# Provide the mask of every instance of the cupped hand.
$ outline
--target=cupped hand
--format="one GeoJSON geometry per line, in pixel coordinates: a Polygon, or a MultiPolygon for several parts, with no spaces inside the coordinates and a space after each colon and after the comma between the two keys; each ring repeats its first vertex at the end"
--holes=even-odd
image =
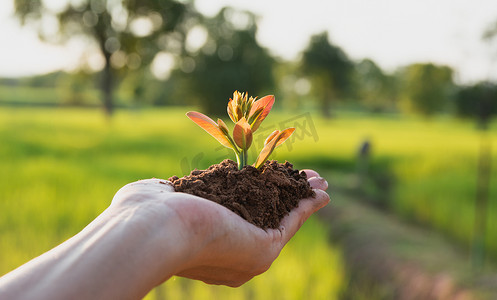
{"type": "Polygon", "coordinates": [[[162,228],[166,236],[171,230],[176,231],[175,236],[181,239],[178,244],[185,245],[184,253],[187,257],[174,269],[174,275],[201,280],[210,284],[219,284],[231,286],[239,286],[257,275],[266,271],[277,257],[284,246],[310,216],[329,202],[329,196],[325,191],[328,186],[327,182],[316,172],[312,170],[304,170],[311,186],[316,193],[314,197],[300,200],[298,207],[294,209],[282,219],[279,228],[264,230],[248,222],[228,209],[216,203],[203,198],[188,194],[176,192],[168,181],[157,179],[142,180],[123,187],[114,197],[113,205],[121,207],[132,207],[139,212],[134,215],[153,224],[158,224],[150,220],[171,215],[178,221],[173,228],[162,228]]]}

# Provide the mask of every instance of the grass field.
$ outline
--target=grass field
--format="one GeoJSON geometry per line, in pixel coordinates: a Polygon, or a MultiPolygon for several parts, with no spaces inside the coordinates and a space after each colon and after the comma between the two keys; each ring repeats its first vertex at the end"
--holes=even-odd
{"type": "MultiPolygon", "coordinates": [[[[386,161],[388,167],[395,177],[392,197],[388,205],[398,215],[442,232],[460,242],[466,249],[470,248],[473,233],[474,213],[474,204],[476,195],[478,160],[482,138],[472,122],[443,118],[428,120],[413,118],[379,117],[375,118],[358,115],[348,115],[328,122],[321,120],[315,121],[321,141],[312,146],[312,153],[317,158],[321,158],[324,165],[327,161],[332,166],[351,168],[348,164],[336,162],[354,160],[360,143],[365,138],[371,139],[372,147],[372,161],[386,161]]],[[[488,254],[497,259],[497,123],[493,122],[484,140],[492,146],[492,158],[493,166],[490,179],[489,204],[487,211],[488,221],[486,236],[488,254]]],[[[299,148],[307,146],[298,144],[299,150],[291,153],[291,159],[297,159],[305,150],[299,148]]]]}
{"type": "MultiPolygon", "coordinates": [[[[155,177],[167,178],[173,174],[181,175],[190,166],[205,167],[213,163],[223,152],[215,149],[215,144],[210,136],[202,134],[184,115],[185,109],[138,112],[121,112],[110,122],[106,121],[98,110],[54,109],[24,109],[0,108],[0,274],[4,274],[19,265],[53,247],[79,231],[108,206],[115,192],[126,183],[140,179],[155,177]]],[[[327,227],[315,220],[310,220],[288,245],[269,271],[239,289],[212,286],[179,278],[174,278],[148,296],[152,299],[165,297],[176,299],[257,299],[271,297],[281,299],[335,299],[343,287],[345,277],[339,250],[328,243],[327,227]]]]}
{"type": "MultiPolygon", "coordinates": [[[[204,168],[232,155],[184,116],[185,108],[163,110],[121,111],[108,123],[98,110],[0,108],[0,273],[4,273],[59,243],[77,232],[106,207],[116,190],[128,182],[143,178],[182,175],[192,168],[204,168]]],[[[373,117],[358,113],[343,113],[333,120],[323,120],[315,114],[298,114],[273,112],[253,140],[258,149],[273,124],[278,128],[293,126],[298,127],[290,141],[277,150],[273,158],[292,161],[297,168],[310,167],[322,170],[326,169],[354,171],[357,149],[366,137],[372,142],[372,161],[384,161],[395,177],[392,200],[388,204],[396,214],[435,229],[468,247],[472,237],[477,161],[480,137],[471,122],[442,118],[427,120],[394,116],[373,117]]],[[[326,243],[326,226],[314,220],[303,228],[268,272],[252,281],[241,289],[212,287],[182,279],[171,280],[155,293],[173,298],[219,298],[222,294],[231,299],[257,299],[256,295],[272,295],[286,286],[292,287],[285,299],[335,299],[346,282],[339,250],[326,243]]],[[[497,166],[492,171],[487,239],[489,253],[497,253],[497,166]]],[[[490,135],[493,145],[493,163],[497,165],[497,134],[490,135]]],[[[495,122],[489,132],[497,132],[495,122]]],[[[330,181],[332,197],[335,183],[330,181]]]]}
{"type": "Polygon", "coordinates": [[[65,88],[41,87],[30,87],[26,86],[18,87],[5,86],[0,84],[0,105],[19,106],[24,106],[28,107],[39,106],[45,107],[49,106],[70,105],[74,105],[83,104],[87,106],[98,106],[100,103],[98,97],[98,91],[91,89],[85,89],[78,94],[73,93],[69,87],[68,89],[67,84],[60,84],[65,88]],[[69,101],[68,99],[73,99],[77,97],[84,97],[84,103],[75,103],[74,100],[69,101]]]}
{"type": "Polygon", "coordinates": [[[362,113],[338,113],[336,119],[326,120],[320,118],[315,114],[309,114],[313,126],[309,126],[309,122],[305,123],[305,115],[297,115],[295,120],[284,118],[280,115],[275,118],[274,124],[290,124],[297,127],[296,134],[293,138],[290,151],[281,155],[276,152],[276,158],[289,160],[297,163],[298,167],[307,166],[326,169],[339,169],[355,172],[358,149],[364,140],[370,140],[372,147],[371,164],[380,166],[393,175],[393,185],[391,198],[387,204],[397,215],[428,227],[434,228],[457,241],[466,249],[470,249],[473,237],[474,209],[476,194],[478,161],[482,139],[492,147],[492,163],[490,181],[487,229],[486,235],[487,253],[497,260],[497,122],[492,123],[484,138],[473,122],[468,120],[460,120],[444,116],[430,119],[393,115],[373,116],[362,113]],[[310,127],[316,128],[314,135],[310,127]],[[306,129],[300,129],[306,125],[306,129]]]}

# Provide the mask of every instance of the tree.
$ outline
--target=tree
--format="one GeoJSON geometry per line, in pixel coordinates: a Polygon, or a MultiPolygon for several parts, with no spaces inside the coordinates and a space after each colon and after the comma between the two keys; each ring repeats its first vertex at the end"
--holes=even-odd
{"type": "Polygon", "coordinates": [[[364,59],[355,65],[355,87],[354,89],[363,104],[370,109],[374,111],[380,111],[393,108],[397,95],[398,84],[395,76],[385,74],[381,68],[373,61],[369,59],[364,59]]]}
{"type": "MultiPolygon", "coordinates": [[[[473,267],[476,271],[481,271],[485,261],[486,244],[489,198],[491,182],[492,148],[492,140],[487,134],[488,124],[491,116],[497,113],[497,89],[496,85],[488,82],[483,82],[473,86],[463,87],[458,93],[456,99],[457,108],[460,115],[473,116],[477,118],[481,132],[481,138],[479,156],[474,216],[473,237],[473,241],[471,258],[473,267]]],[[[489,42],[493,40],[497,34],[497,22],[487,28],[483,35],[483,39],[489,42]]]]}
{"type": "Polygon", "coordinates": [[[344,52],[338,47],[330,43],[327,32],[312,36],[308,47],[304,50],[301,63],[303,72],[311,78],[313,91],[320,99],[322,108],[323,115],[329,118],[331,115],[331,102],[338,97],[343,96],[349,87],[351,82],[351,77],[353,68],[353,64],[344,52]]]}
{"type": "Polygon", "coordinates": [[[455,100],[457,115],[464,117],[472,117],[477,119],[481,128],[486,128],[492,116],[497,115],[497,85],[489,82],[481,82],[474,85],[461,87],[457,92],[455,100]]]}
{"type": "Polygon", "coordinates": [[[99,79],[104,109],[107,115],[111,115],[114,107],[113,100],[113,93],[118,73],[128,70],[135,70],[150,65],[155,55],[159,51],[181,51],[185,35],[187,20],[195,15],[191,4],[172,0],[92,0],[66,1],[59,4],[59,8],[54,9],[46,6],[46,2],[41,0],[15,0],[15,13],[23,25],[31,25],[37,29],[42,40],[53,43],[66,43],[75,39],[85,41],[89,50],[99,52],[103,58],[103,68],[99,79]],[[53,29],[43,25],[51,22],[53,29]]]}
{"type": "Polygon", "coordinates": [[[482,37],[485,41],[489,42],[493,40],[494,40],[497,35],[497,21],[489,25],[483,33],[482,37]]]}
{"type": "Polygon", "coordinates": [[[403,91],[405,102],[405,108],[426,115],[431,115],[444,110],[447,106],[454,86],[453,79],[453,70],[447,66],[440,66],[429,63],[418,63],[407,66],[401,73],[403,79],[403,91]]]}
{"type": "Polygon", "coordinates": [[[182,58],[178,68],[172,77],[182,76],[184,80],[179,86],[183,89],[177,93],[183,94],[182,98],[195,99],[195,103],[202,107],[203,112],[219,115],[226,112],[224,108],[235,90],[242,92],[247,92],[252,96],[261,96],[272,91],[274,84],[272,71],[274,60],[269,54],[267,50],[259,45],[256,39],[257,28],[254,14],[246,11],[240,11],[227,7],[220,10],[218,14],[211,18],[206,18],[194,29],[200,36],[204,35],[205,42],[198,47],[187,46],[187,54],[182,58]]]}

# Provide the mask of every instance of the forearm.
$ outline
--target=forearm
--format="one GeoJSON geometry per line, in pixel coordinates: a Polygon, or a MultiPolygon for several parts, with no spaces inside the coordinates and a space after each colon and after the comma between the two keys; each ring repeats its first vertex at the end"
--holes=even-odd
{"type": "Polygon", "coordinates": [[[13,299],[140,299],[151,289],[173,275],[188,258],[187,240],[178,234],[184,234],[178,226],[177,215],[172,211],[161,220],[151,219],[146,223],[139,220],[147,217],[140,211],[111,207],[75,236],[52,250],[36,258],[0,279],[0,298],[13,299]]]}

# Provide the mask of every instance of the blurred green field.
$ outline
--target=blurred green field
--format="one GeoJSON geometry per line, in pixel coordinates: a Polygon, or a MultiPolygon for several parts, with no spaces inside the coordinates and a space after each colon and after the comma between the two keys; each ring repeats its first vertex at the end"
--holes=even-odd
{"type": "MultiPolygon", "coordinates": [[[[307,151],[311,151],[314,160],[321,159],[322,167],[344,168],[354,172],[358,146],[365,138],[372,142],[372,164],[377,164],[392,174],[392,194],[385,205],[398,215],[422,225],[436,229],[457,241],[466,249],[471,248],[474,220],[474,204],[476,195],[478,160],[482,138],[481,132],[477,131],[474,123],[450,118],[427,119],[403,117],[371,117],[361,114],[350,114],[328,121],[317,119],[315,123],[321,140],[311,147],[305,143],[299,143],[295,145],[296,150],[287,155],[293,160],[298,160],[307,151]]],[[[497,166],[497,122],[490,126],[485,140],[492,145],[492,159],[493,167],[491,171],[486,241],[489,255],[497,259],[497,166]]],[[[314,164],[313,159],[308,158],[307,163],[314,164]]]]}
{"type": "MultiPolygon", "coordinates": [[[[329,169],[341,172],[355,173],[357,169],[357,154],[362,141],[369,140],[372,146],[371,164],[372,176],[388,174],[391,190],[388,199],[380,199],[382,205],[388,207],[397,215],[414,222],[443,233],[460,244],[466,250],[470,249],[473,237],[474,213],[474,206],[476,195],[478,161],[482,137],[482,133],[476,129],[476,124],[468,120],[463,120],[442,116],[430,119],[396,115],[381,115],[373,116],[359,112],[338,112],[336,118],[329,120],[321,119],[318,114],[310,114],[316,133],[314,137],[307,125],[307,134],[301,133],[299,138],[299,125],[305,123],[302,117],[295,121],[285,122],[297,127],[296,134],[293,138],[290,151],[282,145],[284,153],[276,153],[276,158],[289,160],[296,163],[298,167],[312,167],[318,169],[329,169]]],[[[492,157],[493,167],[491,171],[486,239],[488,255],[497,260],[497,166],[497,122],[492,122],[484,140],[492,145],[492,157]]],[[[285,124],[283,116],[277,115],[274,124],[285,124]]],[[[339,185],[349,185],[354,186],[354,182],[340,182],[339,185]]],[[[331,182],[331,194],[335,183],[331,182]]],[[[380,191],[380,196],[387,196],[380,191]]]]}
{"type": "MultiPolygon", "coordinates": [[[[210,136],[202,134],[184,115],[185,109],[148,111],[132,111],[120,112],[110,121],[106,121],[99,110],[0,108],[0,274],[3,274],[60,243],[80,230],[109,205],[113,195],[119,188],[129,182],[145,178],[157,177],[166,178],[174,174],[181,175],[187,165],[193,165],[195,157],[203,156],[198,167],[206,167],[214,162],[224,152],[214,149],[217,147],[210,136]]],[[[273,296],[280,299],[336,299],[344,285],[344,269],[339,250],[329,244],[326,226],[315,220],[310,220],[288,245],[270,270],[239,289],[209,286],[201,283],[175,277],[147,297],[152,298],[165,296],[177,299],[249,299],[273,296]]]]}
{"type": "MultiPolygon", "coordinates": [[[[33,257],[49,249],[76,233],[108,206],[114,193],[126,183],[144,178],[182,175],[192,168],[204,168],[232,155],[184,116],[187,108],[119,111],[111,121],[106,120],[99,110],[82,110],[62,108],[27,109],[3,107],[0,111],[0,273],[5,273],[33,257]]],[[[275,152],[273,159],[292,161],[297,168],[308,167],[345,173],[355,172],[357,148],[366,137],[372,142],[372,163],[388,170],[395,178],[391,197],[387,205],[398,215],[436,229],[464,245],[469,246],[472,236],[477,163],[480,137],[473,123],[446,118],[428,120],[395,116],[370,116],[360,113],[338,113],[336,118],[327,121],[314,114],[272,112],[254,138],[257,149],[271,128],[296,126],[297,130],[290,140],[275,152]]],[[[259,295],[275,295],[289,286],[288,294],[278,299],[334,299],[346,286],[346,276],[339,250],[327,242],[327,227],[315,219],[304,226],[267,273],[256,278],[241,289],[214,287],[178,278],[169,281],[154,293],[175,298],[219,299],[221,295],[231,299],[257,299],[259,295]]],[[[487,238],[489,253],[497,253],[497,167],[492,172],[487,238]]],[[[333,200],[333,189],[350,183],[345,175],[343,180],[329,183],[333,200]]],[[[493,134],[493,163],[497,162],[497,135],[493,134]]],[[[497,132],[495,122],[489,132],[497,132]]]]}
{"type": "Polygon", "coordinates": [[[40,86],[36,87],[26,86],[21,87],[4,85],[0,84],[0,105],[19,106],[24,106],[28,107],[39,106],[46,107],[50,106],[71,105],[82,105],[96,107],[100,105],[100,101],[98,97],[98,91],[94,89],[85,87],[80,89],[78,92],[74,92],[71,88],[75,88],[68,82],[62,82],[59,87],[55,88],[51,86],[40,86]]]}

